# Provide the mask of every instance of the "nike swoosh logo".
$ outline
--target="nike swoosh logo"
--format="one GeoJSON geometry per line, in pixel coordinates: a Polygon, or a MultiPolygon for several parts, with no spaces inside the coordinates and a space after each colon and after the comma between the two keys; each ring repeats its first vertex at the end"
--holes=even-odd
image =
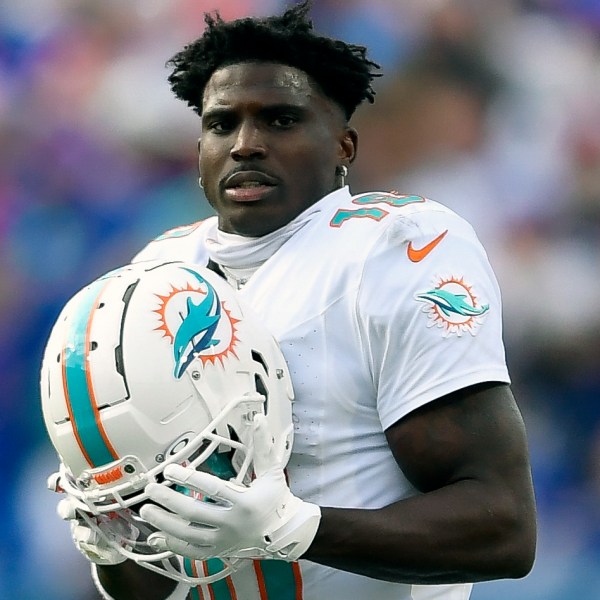
{"type": "Polygon", "coordinates": [[[413,247],[412,242],[413,241],[409,242],[407,249],[407,253],[409,260],[415,263],[422,261],[437,245],[441,242],[448,232],[448,230],[446,230],[426,245],[421,248],[417,249],[413,247]]]}

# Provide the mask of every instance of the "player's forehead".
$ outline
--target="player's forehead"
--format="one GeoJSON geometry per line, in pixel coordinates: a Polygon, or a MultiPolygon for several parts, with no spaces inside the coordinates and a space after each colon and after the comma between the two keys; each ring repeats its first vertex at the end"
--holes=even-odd
{"type": "Polygon", "coordinates": [[[214,72],[205,87],[203,99],[203,112],[219,107],[230,106],[249,101],[298,104],[305,105],[315,101],[322,101],[326,99],[310,76],[305,72],[297,68],[284,64],[272,62],[258,62],[254,61],[237,63],[221,67],[214,72]]]}

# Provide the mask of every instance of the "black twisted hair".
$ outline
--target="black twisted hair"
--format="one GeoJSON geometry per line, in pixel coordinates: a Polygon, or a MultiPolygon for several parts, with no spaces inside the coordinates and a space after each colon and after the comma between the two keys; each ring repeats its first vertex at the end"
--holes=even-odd
{"type": "Polygon", "coordinates": [[[307,16],[313,0],[304,0],[277,16],[255,18],[251,17],[225,22],[218,13],[205,15],[206,28],[202,36],[171,58],[166,65],[174,68],[168,80],[175,95],[193,108],[196,113],[201,114],[204,89],[215,70],[228,65],[242,62],[261,61],[285,64],[302,70],[320,85],[323,92],[343,109],[347,119],[351,117],[358,105],[365,100],[373,103],[375,94],[371,84],[374,77],[381,75],[372,71],[381,67],[368,59],[365,47],[318,35],[314,32],[312,22],[307,16]]]}

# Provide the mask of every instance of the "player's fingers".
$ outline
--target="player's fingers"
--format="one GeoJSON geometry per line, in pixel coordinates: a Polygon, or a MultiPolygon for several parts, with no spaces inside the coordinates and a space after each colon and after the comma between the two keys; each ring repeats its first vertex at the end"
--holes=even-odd
{"type": "Polygon", "coordinates": [[[100,541],[99,537],[97,533],[93,531],[88,527],[80,525],[76,525],[71,529],[72,536],[76,543],[88,545],[96,545],[100,541]]]}
{"type": "Polygon", "coordinates": [[[192,522],[177,515],[164,510],[156,506],[146,505],[141,509],[140,514],[143,510],[143,518],[160,530],[159,533],[185,540],[199,546],[214,545],[216,534],[219,530],[213,526],[196,521],[192,522]]]}
{"type": "Polygon", "coordinates": [[[173,464],[166,467],[164,471],[165,478],[170,481],[192,490],[204,496],[209,496],[214,499],[224,501],[225,503],[234,501],[238,493],[246,488],[238,486],[209,473],[173,464]]]}
{"type": "MultiPolygon", "coordinates": [[[[225,505],[214,502],[209,502],[185,495],[184,493],[171,489],[159,484],[150,484],[145,488],[149,498],[157,504],[191,522],[205,523],[211,525],[217,525],[221,523],[223,518],[223,514],[232,504],[225,505]]],[[[153,504],[146,504],[140,510],[140,515],[147,520],[147,514],[153,514],[153,504]]]]}
{"type": "Polygon", "coordinates": [[[197,560],[206,560],[215,556],[213,546],[209,545],[205,546],[198,545],[194,545],[190,543],[171,536],[164,535],[163,533],[153,533],[148,539],[148,544],[158,552],[170,551],[176,554],[197,560]]]}

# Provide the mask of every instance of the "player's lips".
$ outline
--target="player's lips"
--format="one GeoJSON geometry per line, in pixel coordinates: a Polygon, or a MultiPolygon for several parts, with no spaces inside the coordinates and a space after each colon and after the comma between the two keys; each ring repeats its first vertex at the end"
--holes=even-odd
{"type": "Polygon", "coordinates": [[[239,171],[225,178],[224,182],[225,194],[227,198],[239,202],[250,202],[259,200],[272,191],[278,184],[277,180],[271,176],[261,171],[253,170],[239,171]]]}

